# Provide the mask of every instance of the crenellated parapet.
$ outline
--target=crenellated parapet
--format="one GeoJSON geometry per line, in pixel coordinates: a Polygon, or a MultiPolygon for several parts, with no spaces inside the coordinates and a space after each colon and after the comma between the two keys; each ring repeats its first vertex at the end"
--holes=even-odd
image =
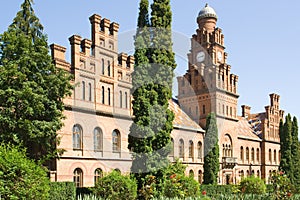
{"type": "Polygon", "coordinates": [[[57,67],[66,70],[66,71],[70,71],[71,69],[71,64],[66,61],[66,57],[65,52],[66,54],[66,48],[62,46],[55,44],[51,44],[50,47],[51,51],[51,55],[54,63],[56,66],[57,67]]]}

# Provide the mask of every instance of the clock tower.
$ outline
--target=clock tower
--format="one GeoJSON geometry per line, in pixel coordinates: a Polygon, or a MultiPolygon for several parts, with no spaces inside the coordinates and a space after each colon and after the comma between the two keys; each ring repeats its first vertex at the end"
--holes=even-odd
{"type": "Polygon", "coordinates": [[[222,130],[224,123],[234,123],[238,121],[237,114],[237,103],[239,95],[238,95],[237,90],[238,76],[231,73],[231,66],[227,62],[227,54],[225,51],[224,40],[224,36],[221,29],[216,26],[217,20],[217,13],[207,4],[199,13],[197,18],[198,28],[191,39],[191,49],[188,55],[188,69],[185,75],[177,78],[178,80],[178,100],[180,105],[186,112],[193,119],[203,127],[205,128],[206,120],[207,115],[212,112],[216,113],[219,132],[220,135],[226,130],[222,130]]]}

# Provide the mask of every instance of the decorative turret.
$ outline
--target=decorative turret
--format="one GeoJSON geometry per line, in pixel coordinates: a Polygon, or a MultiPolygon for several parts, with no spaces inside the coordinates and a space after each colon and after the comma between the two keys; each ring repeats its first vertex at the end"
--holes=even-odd
{"type": "Polygon", "coordinates": [[[207,4],[206,5],[199,13],[197,18],[197,22],[200,30],[204,28],[206,30],[210,33],[214,31],[216,26],[217,19],[217,15],[214,9],[207,4]]]}

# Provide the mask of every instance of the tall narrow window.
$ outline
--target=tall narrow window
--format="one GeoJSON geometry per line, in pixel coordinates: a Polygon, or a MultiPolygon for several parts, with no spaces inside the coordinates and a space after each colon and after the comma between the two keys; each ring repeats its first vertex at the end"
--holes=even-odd
{"type": "Polygon", "coordinates": [[[256,159],[259,164],[260,158],[260,152],[259,148],[257,148],[256,155],[256,159]]]}
{"type": "Polygon", "coordinates": [[[102,130],[98,127],[94,129],[94,150],[97,151],[102,151],[103,137],[102,130]]]}
{"type": "Polygon", "coordinates": [[[184,141],[181,139],[180,138],[179,145],[179,158],[184,158],[184,141]]]}
{"type": "Polygon", "coordinates": [[[122,108],[122,97],[123,99],[122,95],[122,91],[121,92],[120,90],[119,95],[120,108],[122,108]]]}
{"type": "Polygon", "coordinates": [[[243,163],[244,161],[244,150],[242,146],[241,145],[240,152],[240,158],[243,163]]]}
{"type": "Polygon", "coordinates": [[[120,152],[120,151],[121,147],[120,149],[121,144],[120,137],[120,132],[118,130],[114,130],[112,134],[112,148],[113,152],[120,152]]]}
{"type": "Polygon", "coordinates": [[[110,67],[111,64],[109,60],[107,63],[108,67],[107,65],[108,72],[108,76],[111,76],[111,65],[110,67]]]}
{"type": "Polygon", "coordinates": [[[194,146],[193,141],[190,140],[189,143],[189,158],[193,158],[194,156],[194,146]]]}
{"type": "Polygon", "coordinates": [[[247,146],[246,151],[246,161],[250,162],[248,161],[250,161],[249,158],[249,148],[247,146]]]}
{"type": "Polygon", "coordinates": [[[202,181],[203,177],[202,179],[203,175],[203,174],[201,170],[199,170],[198,173],[198,180],[199,184],[202,184],[202,181]]]}
{"type": "Polygon", "coordinates": [[[103,172],[101,168],[97,168],[94,173],[94,182],[95,186],[96,184],[99,180],[99,179],[103,177],[103,172]]]}
{"type": "Polygon", "coordinates": [[[272,152],[270,148],[269,151],[269,162],[272,162],[272,152]]]}
{"type": "Polygon", "coordinates": [[[204,104],[203,106],[203,114],[207,113],[206,112],[206,108],[204,104]]]}
{"type": "Polygon", "coordinates": [[[198,159],[202,159],[202,153],[203,155],[202,150],[202,143],[199,141],[197,145],[197,149],[198,155],[197,154],[198,159]]]}
{"type": "Polygon", "coordinates": [[[111,105],[111,91],[109,87],[108,90],[108,105],[111,105]]]}
{"type": "Polygon", "coordinates": [[[85,100],[85,83],[86,82],[82,81],[82,100],[85,100]]]}
{"type": "Polygon", "coordinates": [[[194,171],[191,169],[189,172],[189,177],[195,178],[194,177],[194,171]]]}
{"type": "Polygon", "coordinates": [[[73,182],[74,182],[76,187],[82,187],[83,185],[83,173],[81,169],[80,168],[76,168],[73,173],[73,182]]]}
{"type": "Polygon", "coordinates": [[[102,95],[101,96],[102,100],[102,104],[106,103],[105,102],[105,93],[104,86],[102,86],[102,95]]]}
{"type": "Polygon", "coordinates": [[[125,93],[125,107],[127,110],[128,106],[128,95],[126,91],[125,93]]]}
{"type": "Polygon", "coordinates": [[[172,157],[174,157],[174,141],[172,137],[171,140],[171,150],[169,155],[172,157]]]}
{"type": "Polygon", "coordinates": [[[90,82],[88,85],[89,89],[88,87],[89,91],[89,101],[92,101],[92,87],[90,82]]]}
{"type": "Polygon", "coordinates": [[[103,58],[101,61],[102,68],[101,66],[101,72],[103,76],[105,73],[105,62],[103,58]]]}
{"type": "Polygon", "coordinates": [[[255,154],[254,149],[253,147],[251,150],[251,161],[254,162],[254,158],[255,154]]]}
{"type": "Polygon", "coordinates": [[[82,129],[80,125],[77,124],[73,126],[73,149],[78,150],[82,150],[82,129]]]}
{"type": "Polygon", "coordinates": [[[276,150],[274,150],[274,154],[273,155],[274,159],[273,159],[276,164],[277,160],[277,157],[276,150]]]}

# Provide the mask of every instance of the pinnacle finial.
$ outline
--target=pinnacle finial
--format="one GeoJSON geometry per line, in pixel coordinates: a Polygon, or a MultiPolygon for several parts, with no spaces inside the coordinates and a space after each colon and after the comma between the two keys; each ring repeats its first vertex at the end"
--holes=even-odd
{"type": "Polygon", "coordinates": [[[208,3],[206,3],[205,7],[208,7],[208,3]]]}

